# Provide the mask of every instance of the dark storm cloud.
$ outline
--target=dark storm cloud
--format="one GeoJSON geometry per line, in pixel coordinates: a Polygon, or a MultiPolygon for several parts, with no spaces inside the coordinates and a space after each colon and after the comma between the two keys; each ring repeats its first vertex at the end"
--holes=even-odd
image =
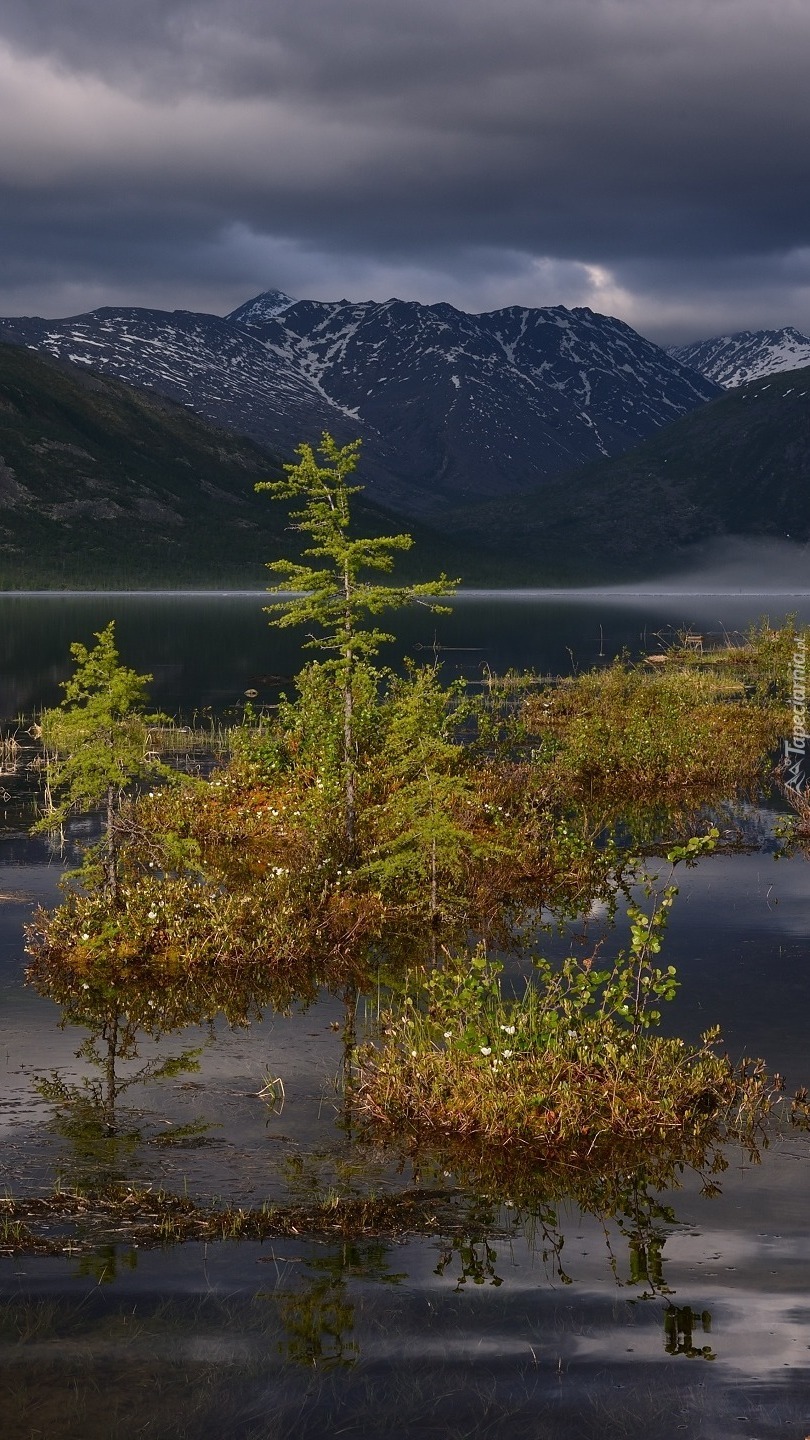
{"type": "Polygon", "coordinates": [[[110,287],[109,299],[145,299],[174,282],[177,305],[209,294],[212,309],[239,300],[247,289],[273,283],[308,293],[375,294],[381,288],[483,308],[499,303],[588,303],[620,313],[649,332],[691,334],[700,315],[737,316],[731,327],[768,322],[810,324],[807,248],[810,243],[810,106],[806,97],[810,6],[799,0],[418,0],[138,0],[6,0],[0,26],[1,221],[6,254],[4,310],[35,291],[35,256],[41,253],[43,286],[110,287]]]}

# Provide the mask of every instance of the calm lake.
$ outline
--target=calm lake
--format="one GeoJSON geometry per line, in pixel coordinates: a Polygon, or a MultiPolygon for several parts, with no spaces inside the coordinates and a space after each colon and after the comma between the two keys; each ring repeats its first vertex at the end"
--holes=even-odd
{"type": "MultiPolygon", "coordinates": [[[[810,1432],[810,1139],[799,1129],[773,1136],[758,1165],[732,1149],[712,1195],[686,1170],[681,1187],[610,1221],[563,1203],[544,1227],[525,1223],[504,1194],[488,1198],[492,1221],[441,1236],[335,1243],[298,1239],[149,1248],[110,1244],[102,1253],[22,1258],[0,1253],[0,1435],[5,1440],[126,1440],[141,1436],[195,1440],[280,1440],[284,1437],[485,1437],[489,1440],[687,1436],[710,1440],[799,1440],[810,1432]]],[[[302,1014],[269,1014],[241,1031],[218,1023],[165,1039],[164,1053],[199,1044],[201,1069],[131,1091],[126,1102],[145,1137],[100,1155],[59,1125],[32,1082],[55,1069],[72,1082],[84,1074],[80,1033],[59,1027],[60,1010],[23,986],[22,928],[35,902],[56,904],[63,859],[45,839],[29,839],[23,826],[30,776],[0,778],[6,797],[0,884],[1,1191],[34,1196],[64,1184],[114,1178],[247,1206],[427,1186],[453,1188],[453,1174],[414,1172],[414,1162],[358,1145],[340,1124],[341,1003],[327,994],[302,1014]],[[283,1079],[285,1102],[279,1115],[257,1094],[270,1077],[283,1079]],[[159,1137],[179,1125],[190,1128],[171,1145],[159,1137]]],[[[684,871],[662,955],[684,982],[666,1023],[691,1038],[718,1022],[732,1056],[761,1056],[795,1088],[810,1081],[810,871],[803,855],[777,859],[779,806],[728,808],[720,823],[736,847],[684,871]]],[[[70,670],[68,648],[115,619],[122,661],[153,674],[154,705],[186,720],[234,716],[248,691],[271,704],[301,663],[300,637],[268,628],[263,594],[0,596],[0,711],[5,729],[59,698],[59,682],[70,670]]],[[[398,618],[395,653],[442,660],[447,672],[476,680],[511,666],[555,673],[657,649],[660,637],[686,626],[706,637],[737,633],[761,617],[810,619],[810,594],[627,594],[462,594],[447,617],[416,610],[398,618]]],[[[570,936],[549,935],[548,954],[575,942],[570,936]]]]}

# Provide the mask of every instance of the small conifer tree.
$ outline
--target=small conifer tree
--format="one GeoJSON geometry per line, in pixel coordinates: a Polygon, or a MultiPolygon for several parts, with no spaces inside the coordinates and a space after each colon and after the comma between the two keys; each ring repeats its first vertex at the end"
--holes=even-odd
{"type": "Polygon", "coordinates": [[[51,830],[61,825],[69,815],[103,809],[106,820],[103,847],[104,888],[109,901],[116,906],[119,899],[118,869],[120,817],[126,787],[137,780],[166,773],[166,769],[151,752],[149,726],[165,717],[145,714],[146,688],[152,677],[121,665],[115,643],[114,621],[95,634],[97,644],[91,649],[78,642],[70,646],[76,665],[74,673],[62,686],[66,694],[60,706],[44,711],[40,720],[46,765],[46,811],[34,829],[51,830]]]}
{"type": "Polygon", "coordinates": [[[285,465],[284,479],[260,482],[255,488],[279,499],[303,499],[303,506],[292,514],[297,529],[311,538],[303,554],[321,563],[311,565],[285,560],[273,562],[267,567],[283,577],[282,582],[269,588],[273,592],[296,592],[266,609],[274,625],[315,624],[321,633],[309,636],[304,645],[327,653],[342,700],[343,722],[342,751],[342,787],[344,803],[344,832],[347,856],[352,859],[356,850],[356,752],[354,725],[354,683],[358,667],[369,662],[383,643],[394,638],[369,621],[384,611],[419,602],[438,612],[447,608],[435,603],[436,597],[451,593],[457,583],[442,574],[434,581],[400,587],[363,578],[366,571],[391,572],[396,552],[408,551],[414,542],[407,533],[365,539],[352,535],[351,497],[364,487],[348,482],[358,463],[361,440],[356,440],[342,447],[325,431],[316,452],[308,443],[297,447],[298,463],[285,465]]]}

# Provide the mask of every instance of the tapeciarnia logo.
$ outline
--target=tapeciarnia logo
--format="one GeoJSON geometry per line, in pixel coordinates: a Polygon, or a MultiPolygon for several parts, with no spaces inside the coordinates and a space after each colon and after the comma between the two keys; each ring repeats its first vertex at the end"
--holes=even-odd
{"type": "Polygon", "coordinates": [[[785,785],[799,793],[803,793],[807,785],[806,766],[806,637],[797,633],[794,637],[792,680],[792,701],[793,721],[791,738],[785,741],[785,785]]]}

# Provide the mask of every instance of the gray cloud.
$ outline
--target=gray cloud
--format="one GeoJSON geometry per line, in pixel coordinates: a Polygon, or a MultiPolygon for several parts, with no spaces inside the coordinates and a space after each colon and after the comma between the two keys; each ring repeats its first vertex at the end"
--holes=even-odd
{"type": "Polygon", "coordinates": [[[658,339],[684,339],[719,328],[791,323],[810,327],[810,107],[805,99],[810,9],[800,0],[501,0],[297,0],[141,0],[136,7],[86,0],[6,0],[0,24],[0,234],[4,253],[0,309],[48,311],[61,303],[163,303],[221,309],[270,284],[312,295],[395,293],[482,309],[502,303],[585,303],[617,313],[658,339]]]}

